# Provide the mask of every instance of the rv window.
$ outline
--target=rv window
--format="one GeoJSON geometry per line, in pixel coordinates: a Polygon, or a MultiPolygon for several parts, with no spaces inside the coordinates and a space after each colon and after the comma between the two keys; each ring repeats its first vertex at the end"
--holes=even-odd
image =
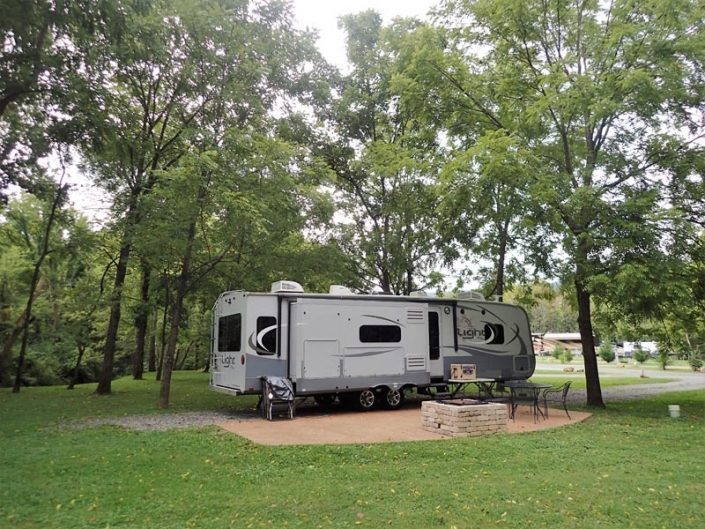
{"type": "Polygon", "coordinates": [[[265,355],[274,354],[278,351],[276,350],[277,340],[277,322],[276,317],[262,316],[257,318],[256,335],[256,350],[258,354],[265,355]]]}
{"type": "Polygon", "coordinates": [[[359,330],[359,334],[360,342],[365,343],[380,343],[378,342],[395,343],[401,341],[401,327],[394,325],[362,325],[359,330]]]}
{"type": "Polygon", "coordinates": [[[485,339],[487,344],[505,344],[504,333],[504,329],[503,325],[499,324],[486,324],[484,328],[484,333],[485,339]]]}
{"type": "Polygon", "coordinates": [[[218,324],[218,350],[221,352],[236,352],[241,350],[241,313],[220,318],[218,324]]]}
{"type": "Polygon", "coordinates": [[[435,312],[429,312],[429,342],[430,360],[436,360],[440,358],[439,329],[439,315],[435,312]]]}

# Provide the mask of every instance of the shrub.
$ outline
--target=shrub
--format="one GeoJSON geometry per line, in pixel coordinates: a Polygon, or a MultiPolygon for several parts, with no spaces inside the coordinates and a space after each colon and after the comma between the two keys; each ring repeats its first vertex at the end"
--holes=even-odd
{"type": "Polygon", "coordinates": [[[637,363],[642,364],[645,362],[649,359],[649,353],[644,350],[640,347],[638,346],[634,348],[632,356],[637,363]]]}
{"type": "Polygon", "coordinates": [[[568,363],[568,364],[572,361],[573,357],[573,353],[569,350],[565,349],[563,353],[561,358],[564,363],[568,363]]]}
{"type": "Polygon", "coordinates": [[[607,341],[601,344],[599,351],[599,357],[607,363],[610,363],[615,360],[615,354],[612,347],[607,341]]]}
{"type": "Polygon", "coordinates": [[[693,371],[697,371],[701,368],[703,367],[704,363],[702,359],[695,356],[691,356],[688,361],[688,362],[690,366],[693,371]]]}
{"type": "Polygon", "coordinates": [[[566,351],[564,347],[560,345],[556,345],[551,353],[553,357],[557,360],[561,360],[561,359],[566,351]]]}
{"type": "Polygon", "coordinates": [[[662,370],[665,370],[668,364],[669,366],[670,363],[670,358],[668,352],[665,348],[660,348],[658,351],[658,358],[659,364],[662,370]]]}

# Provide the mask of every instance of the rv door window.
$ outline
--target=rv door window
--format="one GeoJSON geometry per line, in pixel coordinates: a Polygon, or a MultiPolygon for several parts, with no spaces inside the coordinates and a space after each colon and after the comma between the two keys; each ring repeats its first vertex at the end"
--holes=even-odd
{"type": "Polygon", "coordinates": [[[439,339],[440,335],[439,328],[439,313],[430,311],[429,314],[429,342],[430,360],[436,360],[440,358],[440,346],[439,339]]]}
{"type": "Polygon", "coordinates": [[[362,325],[359,330],[359,338],[361,343],[396,343],[401,341],[401,327],[394,325],[362,325]]]}
{"type": "Polygon", "coordinates": [[[241,350],[241,314],[235,314],[219,318],[218,326],[218,351],[223,352],[237,352],[241,350]]]}
{"type": "Polygon", "coordinates": [[[276,317],[264,316],[257,317],[256,334],[256,350],[259,355],[271,355],[277,353],[277,322],[276,317]]]}

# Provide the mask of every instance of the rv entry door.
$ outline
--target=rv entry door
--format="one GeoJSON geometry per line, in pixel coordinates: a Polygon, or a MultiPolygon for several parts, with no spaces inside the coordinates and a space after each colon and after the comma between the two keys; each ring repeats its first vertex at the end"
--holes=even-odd
{"type": "Polygon", "coordinates": [[[431,378],[442,378],[446,375],[444,372],[444,357],[454,353],[454,337],[453,310],[451,304],[445,305],[433,305],[429,306],[428,320],[428,329],[430,370],[431,378]]]}

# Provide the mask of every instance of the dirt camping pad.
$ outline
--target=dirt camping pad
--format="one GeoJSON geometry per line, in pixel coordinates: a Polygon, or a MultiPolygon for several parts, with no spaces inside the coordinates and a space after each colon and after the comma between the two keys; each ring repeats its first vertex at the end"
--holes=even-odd
{"type": "MultiPolygon", "coordinates": [[[[380,410],[367,412],[352,412],[337,410],[326,413],[318,409],[304,410],[293,420],[279,419],[272,421],[257,418],[241,420],[229,420],[219,423],[220,427],[258,444],[269,445],[346,444],[371,443],[446,439],[446,437],[423,430],[421,426],[421,415],[420,406],[415,406],[393,411],[380,410]]],[[[549,409],[549,415],[547,419],[534,422],[533,415],[528,409],[520,407],[517,411],[516,421],[508,420],[508,433],[519,433],[558,427],[583,421],[592,414],[571,411],[571,420],[560,410],[549,409]]]]}

